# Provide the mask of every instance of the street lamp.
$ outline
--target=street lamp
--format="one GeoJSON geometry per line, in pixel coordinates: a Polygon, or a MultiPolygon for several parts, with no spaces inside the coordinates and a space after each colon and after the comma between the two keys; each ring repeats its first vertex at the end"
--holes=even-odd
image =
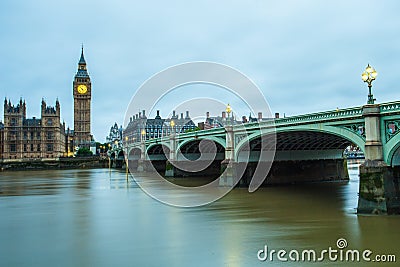
{"type": "Polygon", "coordinates": [[[174,120],[171,120],[170,122],[171,130],[172,134],[175,134],[174,129],[175,124],[174,120]]]}
{"type": "Polygon", "coordinates": [[[372,82],[376,79],[376,77],[378,74],[375,69],[368,64],[365,71],[362,74],[362,80],[368,84],[369,92],[368,96],[368,100],[367,104],[374,104],[374,101],[377,99],[374,99],[371,90],[372,86],[372,82]]]}
{"type": "Polygon", "coordinates": [[[230,104],[228,102],[226,109],[226,111],[228,115],[228,122],[230,119],[230,114],[232,111],[230,104]]]}
{"type": "Polygon", "coordinates": [[[146,133],[145,129],[142,129],[141,133],[142,139],[142,141],[144,141],[146,133]]]}

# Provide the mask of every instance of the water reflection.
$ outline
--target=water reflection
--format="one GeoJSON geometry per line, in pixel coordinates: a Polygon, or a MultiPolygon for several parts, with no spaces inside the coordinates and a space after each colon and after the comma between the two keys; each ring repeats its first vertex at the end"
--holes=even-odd
{"type": "MultiPolygon", "coordinates": [[[[125,173],[112,169],[111,178],[107,170],[72,170],[0,173],[0,210],[2,217],[0,221],[0,256],[2,266],[263,266],[267,265],[286,266],[288,263],[270,262],[258,262],[256,254],[265,244],[274,249],[310,249],[321,250],[334,245],[339,237],[346,238],[350,248],[368,248],[380,253],[397,253],[399,258],[400,233],[398,229],[400,225],[399,216],[357,216],[354,211],[357,205],[358,179],[358,166],[349,166],[351,178],[349,182],[266,187],[251,194],[244,188],[237,188],[217,202],[198,208],[186,209],[172,207],[159,203],[148,196],[130,179],[127,183],[125,173]]],[[[297,263],[293,266],[308,266],[308,263],[297,263]]],[[[331,265],[328,261],[316,265],[331,265]]]]}

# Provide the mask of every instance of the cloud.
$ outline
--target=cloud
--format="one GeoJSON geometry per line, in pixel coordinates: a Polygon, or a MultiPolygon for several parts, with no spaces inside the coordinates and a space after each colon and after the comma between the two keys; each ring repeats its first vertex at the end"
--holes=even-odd
{"type": "Polygon", "coordinates": [[[3,28],[0,37],[0,87],[3,94],[15,102],[22,96],[27,100],[28,116],[39,116],[40,101],[43,96],[52,104],[58,96],[61,102],[62,116],[68,125],[73,126],[72,82],[76,71],[82,41],[85,46],[85,54],[93,84],[93,117],[92,128],[96,139],[103,140],[113,122],[122,123],[125,110],[132,95],[139,86],[152,75],[172,65],[190,61],[214,61],[229,65],[241,71],[255,81],[265,94],[273,110],[293,114],[322,111],[342,107],[360,106],[366,102],[367,89],[360,79],[360,74],[369,62],[380,72],[372,90],[378,101],[392,101],[399,98],[396,88],[400,62],[398,58],[400,47],[400,21],[397,14],[400,4],[396,1],[385,1],[384,5],[371,1],[337,1],[331,2],[297,1],[205,1],[190,3],[183,1],[154,2],[132,1],[58,1],[41,0],[37,1],[3,1],[0,10],[0,22],[3,28]]]}

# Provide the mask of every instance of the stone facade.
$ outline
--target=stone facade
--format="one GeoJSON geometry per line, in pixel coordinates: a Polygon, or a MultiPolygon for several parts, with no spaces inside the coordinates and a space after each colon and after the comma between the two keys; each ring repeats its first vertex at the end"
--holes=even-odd
{"type": "Polygon", "coordinates": [[[0,159],[3,159],[4,153],[4,125],[1,121],[0,123],[0,159]]]}
{"type": "Polygon", "coordinates": [[[18,105],[12,105],[10,100],[5,99],[4,104],[4,124],[2,132],[2,140],[3,146],[2,159],[7,160],[23,159],[46,158],[58,158],[64,155],[65,149],[65,124],[60,122],[60,105],[57,99],[55,107],[47,106],[45,101],[42,99],[41,110],[41,118],[26,118],[26,103],[21,99],[18,105]]]}
{"type": "Polygon", "coordinates": [[[81,57],[78,65],[78,70],[75,76],[73,84],[74,111],[74,147],[85,147],[89,148],[93,140],[91,133],[91,92],[92,94],[91,85],[91,81],[87,69],[82,47],[81,57]]]}
{"type": "Polygon", "coordinates": [[[4,122],[0,122],[0,159],[5,160],[38,159],[50,159],[73,156],[77,147],[91,147],[95,146],[91,130],[91,81],[87,71],[86,64],[82,48],[81,56],[78,65],[78,70],[74,78],[73,85],[74,111],[74,130],[65,129],[65,123],[61,124],[60,113],[60,104],[58,99],[54,107],[47,106],[45,101],[42,99],[41,110],[41,118],[26,118],[26,103],[22,99],[14,106],[10,100],[5,99],[4,104],[4,122]]]}
{"type": "Polygon", "coordinates": [[[130,121],[123,133],[125,139],[124,142],[130,143],[140,141],[142,137],[146,140],[157,138],[170,135],[172,133],[184,133],[184,132],[193,130],[197,127],[192,120],[189,115],[189,111],[186,111],[186,115],[185,118],[182,112],[179,117],[174,110],[172,116],[173,117],[166,119],[162,119],[158,110],[157,109],[157,114],[154,119],[149,119],[146,117],[145,110],[141,111],[130,118],[130,121]]]}

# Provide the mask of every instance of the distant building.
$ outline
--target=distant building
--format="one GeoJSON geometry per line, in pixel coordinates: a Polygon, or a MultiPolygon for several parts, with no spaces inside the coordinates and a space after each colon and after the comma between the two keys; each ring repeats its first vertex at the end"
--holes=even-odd
{"type": "Polygon", "coordinates": [[[115,121],[115,123],[110,129],[109,135],[106,137],[106,141],[109,145],[109,148],[114,150],[120,148],[122,145],[121,141],[122,139],[122,126],[118,127],[118,125],[115,121]]]}
{"type": "Polygon", "coordinates": [[[2,159],[11,159],[58,158],[62,156],[73,156],[77,148],[82,147],[90,148],[92,152],[96,153],[96,148],[95,143],[91,134],[91,100],[92,92],[91,81],[87,69],[82,47],[81,55],[78,64],[78,69],[73,82],[74,114],[74,130],[69,129],[65,130],[65,124],[60,124],[60,105],[58,99],[54,107],[47,106],[44,100],[42,100],[41,113],[41,118],[26,118],[26,102],[21,100],[17,105],[12,105],[10,100],[5,99],[4,104],[4,122],[0,123],[0,150],[2,159]]]}
{"type": "Polygon", "coordinates": [[[0,159],[3,159],[4,155],[4,125],[1,121],[0,123],[0,156],[1,154],[0,159]]]}
{"type": "Polygon", "coordinates": [[[196,126],[189,116],[189,111],[186,111],[186,116],[182,113],[178,116],[174,110],[172,116],[173,117],[165,119],[161,118],[159,110],[157,110],[157,114],[154,119],[148,119],[145,114],[145,110],[141,111],[130,118],[130,121],[123,133],[125,138],[128,138],[123,142],[136,142],[142,140],[142,133],[144,139],[147,140],[160,137],[169,135],[172,133],[182,133],[193,130],[197,127],[196,126]]]}
{"type": "Polygon", "coordinates": [[[249,117],[244,116],[243,115],[241,120],[239,121],[235,119],[232,115],[228,117],[226,111],[222,111],[221,116],[210,116],[210,112],[206,112],[206,118],[204,122],[199,122],[198,126],[201,130],[205,130],[215,128],[223,127],[229,124],[230,125],[235,125],[245,123],[251,123],[269,120],[271,120],[271,118],[263,118],[262,113],[262,112],[257,113],[257,118],[252,117],[250,113],[249,117]]]}
{"type": "Polygon", "coordinates": [[[19,104],[13,106],[10,100],[5,99],[4,104],[4,123],[2,133],[2,151],[3,159],[50,158],[58,158],[64,155],[65,149],[65,123],[60,123],[60,105],[57,99],[55,107],[46,106],[46,101],[42,100],[41,109],[41,118],[26,118],[26,106],[25,101],[20,100],[19,104]]]}
{"type": "Polygon", "coordinates": [[[68,127],[65,132],[65,143],[66,147],[65,151],[64,156],[69,157],[73,157],[76,151],[75,152],[74,139],[74,130],[72,130],[68,127]]]}

